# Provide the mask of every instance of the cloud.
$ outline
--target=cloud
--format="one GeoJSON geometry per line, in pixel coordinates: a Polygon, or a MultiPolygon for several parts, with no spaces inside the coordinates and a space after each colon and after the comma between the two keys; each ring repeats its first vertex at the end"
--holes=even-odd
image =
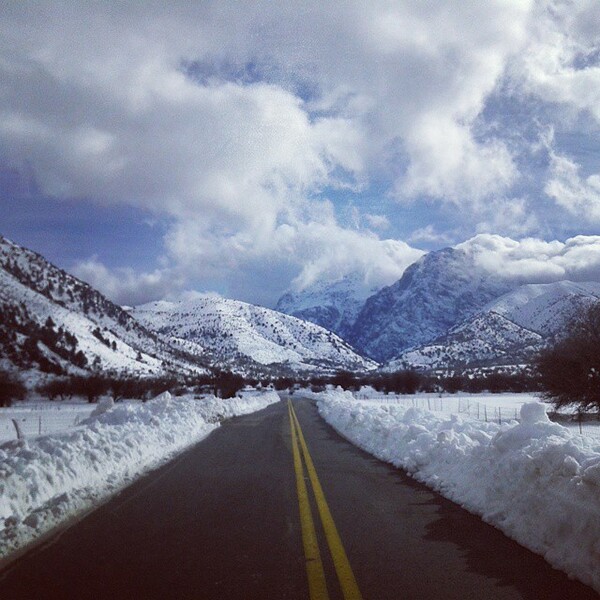
{"type": "Polygon", "coordinates": [[[483,233],[491,233],[508,234],[514,236],[522,236],[539,230],[540,225],[536,214],[527,198],[516,198],[495,198],[488,201],[480,212],[480,221],[477,226],[477,231],[483,233]]]}
{"type": "Polygon", "coordinates": [[[168,11],[158,3],[122,5],[104,11],[100,5],[37,3],[36,10],[14,7],[4,13],[1,73],[4,85],[0,149],[16,163],[31,162],[40,185],[48,194],[134,203],[181,216],[200,210],[216,210],[248,220],[260,209],[276,212],[289,188],[305,190],[325,185],[362,185],[370,169],[381,168],[385,149],[400,141],[408,154],[408,171],[398,177],[397,189],[412,197],[422,193],[457,202],[479,199],[505,189],[517,175],[509,151],[500,140],[477,141],[471,127],[502,72],[507,59],[521,43],[529,11],[529,2],[447,2],[430,3],[409,2],[396,6],[386,4],[295,2],[238,4],[233,2],[171,3],[168,11]]]}
{"type": "MultiPolygon", "coordinates": [[[[175,0],[167,5],[158,2],[103,4],[74,2],[13,3],[0,9],[0,179],[14,188],[105,205],[124,203],[140,207],[168,225],[163,242],[168,265],[148,274],[103,271],[99,260],[78,267],[118,298],[143,297],[134,290],[138,284],[149,299],[170,287],[219,284],[232,294],[268,303],[292,280],[300,287],[320,278],[336,278],[354,268],[376,283],[391,283],[420,252],[403,242],[380,238],[374,229],[392,236],[396,222],[365,194],[345,228],[334,216],[344,210],[321,199],[369,190],[399,200],[403,219],[414,203],[460,212],[465,231],[519,236],[540,234],[546,200],[514,190],[529,173],[525,137],[497,129],[485,108],[493,95],[564,107],[559,114],[588,114],[600,124],[600,73],[597,35],[598,7],[597,1],[519,0],[407,2],[234,2],[218,0],[193,3],[175,0]]],[[[597,175],[581,176],[576,164],[556,149],[544,188],[560,210],[576,217],[599,214],[597,175]]],[[[441,223],[431,222],[414,232],[410,242],[445,243],[450,240],[441,223]]]]}
{"type": "Polygon", "coordinates": [[[525,92],[536,96],[546,102],[563,104],[567,110],[588,112],[600,123],[600,60],[597,25],[600,20],[600,4],[594,0],[582,0],[565,2],[560,0],[548,0],[535,3],[534,15],[529,24],[527,45],[511,66],[512,82],[525,92]]]}
{"type": "Polygon", "coordinates": [[[407,143],[411,159],[406,175],[396,186],[396,193],[413,198],[423,194],[459,205],[471,204],[478,208],[481,201],[494,195],[502,193],[514,183],[517,177],[517,168],[505,143],[495,140],[484,143],[476,142],[469,128],[446,116],[434,115],[426,118],[410,132],[407,143]]]}
{"type": "Polygon", "coordinates": [[[388,218],[384,215],[376,214],[365,214],[364,218],[369,226],[376,229],[388,229],[390,226],[390,222],[388,218]]]}
{"type": "Polygon", "coordinates": [[[84,261],[77,263],[71,271],[76,276],[98,290],[118,304],[125,305],[135,305],[172,296],[180,291],[185,280],[172,269],[155,270],[154,272],[138,274],[129,268],[109,269],[94,256],[84,261]]]}
{"type": "Polygon", "coordinates": [[[600,222],[600,174],[594,174],[585,178],[580,175],[580,167],[573,161],[567,157],[551,152],[550,157],[550,177],[546,183],[544,190],[547,195],[568,212],[578,217],[582,217],[591,221],[600,222]]]}
{"type": "Polygon", "coordinates": [[[292,283],[296,289],[302,289],[320,280],[336,280],[349,273],[359,273],[368,287],[379,287],[391,284],[400,278],[406,268],[423,255],[423,251],[413,248],[401,241],[389,239],[381,240],[375,236],[349,230],[341,229],[334,226],[313,223],[298,229],[294,236],[293,244],[303,249],[299,252],[307,257],[302,262],[302,270],[292,283]]]}
{"type": "Polygon", "coordinates": [[[437,232],[434,226],[430,224],[422,228],[420,228],[412,232],[408,239],[408,242],[412,243],[437,244],[448,245],[452,242],[452,238],[448,234],[437,232]]]}
{"type": "Polygon", "coordinates": [[[253,300],[271,306],[293,278],[293,288],[302,289],[319,280],[336,280],[350,273],[359,273],[368,286],[383,286],[396,281],[410,264],[424,253],[399,240],[382,240],[369,230],[346,229],[337,222],[331,202],[323,202],[318,205],[309,202],[303,211],[288,216],[285,222],[254,232],[238,232],[228,236],[194,221],[178,224],[171,229],[165,240],[169,258],[191,277],[219,281],[228,294],[241,299],[253,300]]]}
{"type": "MultiPolygon", "coordinates": [[[[101,86],[96,92],[108,106],[103,114],[93,102],[85,111],[83,122],[72,120],[70,107],[48,107],[50,124],[40,122],[39,118],[10,115],[0,124],[0,139],[3,153],[33,163],[37,183],[49,196],[90,198],[102,202],[126,202],[181,218],[190,218],[204,210],[241,223],[277,213],[288,190],[310,190],[325,183],[336,185],[335,167],[345,173],[360,172],[360,158],[354,150],[357,133],[353,124],[341,117],[310,120],[299,99],[279,88],[262,84],[243,86],[226,82],[218,86],[200,87],[180,73],[172,73],[165,67],[147,76],[144,85],[159,88],[164,80],[171,78],[179,93],[163,91],[134,109],[123,104],[119,95],[111,98],[101,86]]],[[[37,78],[32,78],[29,95],[39,94],[37,78]]],[[[85,106],[87,99],[82,90],[74,89],[80,96],[77,101],[85,106]]]]}
{"type": "Polygon", "coordinates": [[[523,283],[547,283],[566,279],[576,281],[600,281],[600,236],[577,236],[564,241],[546,241],[534,238],[525,238],[517,241],[507,237],[488,234],[480,234],[456,246],[469,253],[475,258],[477,264],[494,274],[523,283]]]}

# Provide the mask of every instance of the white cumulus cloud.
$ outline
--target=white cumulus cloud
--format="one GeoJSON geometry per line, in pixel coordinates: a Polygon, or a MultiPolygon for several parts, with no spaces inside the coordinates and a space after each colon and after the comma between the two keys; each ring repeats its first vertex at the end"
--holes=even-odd
{"type": "Polygon", "coordinates": [[[495,274],[524,283],[545,283],[567,279],[577,281],[600,281],[600,236],[577,236],[562,242],[557,240],[547,241],[535,238],[526,238],[518,240],[491,234],[480,234],[456,246],[456,247],[472,254],[479,265],[495,274]]]}
{"type": "Polygon", "coordinates": [[[563,103],[569,110],[589,112],[600,123],[600,77],[598,25],[600,21],[600,4],[595,0],[541,0],[535,3],[534,14],[529,23],[526,46],[511,66],[514,83],[530,94],[534,94],[546,102],[563,103]]]}
{"type": "Polygon", "coordinates": [[[135,305],[154,300],[161,299],[178,292],[184,284],[184,279],[174,271],[170,269],[158,269],[150,273],[137,273],[130,268],[109,269],[95,256],[76,264],[71,271],[76,276],[100,291],[116,303],[123,305],[135,305]]]}

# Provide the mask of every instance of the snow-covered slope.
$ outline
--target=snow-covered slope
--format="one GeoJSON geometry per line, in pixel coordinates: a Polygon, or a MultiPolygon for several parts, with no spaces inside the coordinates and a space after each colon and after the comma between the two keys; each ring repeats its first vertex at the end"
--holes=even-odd
{"type": "Polygon", "coordinates": [[[393,370],[409,367],[424,367],[433,368],[490,364],[513,364],[530,361],[543,346],[566,325],[569,320],[583,307],[600,300],[600,283],[593,282],[581,283],[562,281],[549,284],[531,284],[522,286],[491,302],[475,315],[460,323],[432,342],[403,352],[397,359],[388,364],[385,368],[393,370]]]}
{"type": "Polygon", "coordinates": [[[402,351],[431,341],[444,334],[453,326],[472,315],[491,301],[516,287],[513,283],[493,276],[481,268],[477,267],[472,257],[463,250],[449,248],[429,253],[408,268],[400,280],[391,286],[384,288],[368,299],[362,308],[348,339],[362,353],[379,361],[389,360],[400,355],[402,351]]]}
{"type": "Polygon", "coordinates": [[[200,369],[198,359],[186,353],[187,348],[171,346],[140,324],[126,312],[88,285],[49,263],[43,257],[0,236],[0,366],[11,369],[28,370],[33,378],[41,371],[58,374],[63,372],[80,373],[90,370],[137,374],[162,374],[169,370],[196,370],[200,369]]]}
{"type": "Polygon", "coordinates": [[[193,299],[177,302],[158,301],[134,308],[131,313],[146,326],[166,336],[172,336],[192,342],[205,349],[216,362],[228,366],[250,360],[263,365],[284,364],[295,369],[311,368],[360,370],[374,368],[374,364],[355,353],[353,349],[336,335],[315,324],[265,308],[206,294],[193,299]]]}
{"type": "Polygon", "coordinates": [[[344,339],[348,335],[366,299],[378,291],[379,287],[372,287],[365,285],[363,276],[355,273],[333,282],[326,282],[320,281],[300,291],[290,291],[281,296],[274,310],[312,322],[338,334],[344,339]]]}
{"type": "Polygon", "coordinates": [[[529,361],[544,344],[544,337],[537,333],[524,328],[495,312],[488,312],[479,314],[452,328],[447,334],[428,344],[404,351],[399,357],[386,365],[385,370],[393,371],[409,368],[452,368],[456,367],[511,364],[518,364],[529,361]]]}
{"type": "Polygon", "coordinates": [[[532,284],[522,286],[516,290],[499,298],[484,309],[487,312],[494,312],[504,316],[516,324],[547,337],[556,334],[579,309],[600,300],[600,282],[587,282],[579,283],[568,281],[561,281],[549,284],[532,284]]]}

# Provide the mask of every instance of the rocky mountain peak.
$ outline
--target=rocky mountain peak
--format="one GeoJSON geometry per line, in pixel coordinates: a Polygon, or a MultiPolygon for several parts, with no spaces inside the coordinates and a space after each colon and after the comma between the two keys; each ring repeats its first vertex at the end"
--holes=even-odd
{"type": "Polygon", "coordinates": [[[366,355],[380,361],[388,360],[400,354],[403,350],[433,340],[459,322],[465,319],[492,300],[516,287],[514,283],[494,276],[475,264],[472,256],[463,250],[452,248],[444,249],[429,253],[407,268],[401,279],[368,298],[361,310],[349,335],[349,341],[366,355]]]}

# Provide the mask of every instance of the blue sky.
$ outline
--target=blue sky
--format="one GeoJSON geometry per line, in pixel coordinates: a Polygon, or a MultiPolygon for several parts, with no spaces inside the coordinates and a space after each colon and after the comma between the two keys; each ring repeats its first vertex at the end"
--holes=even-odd
{"type": "Polygon", "coordinates": [[[594,0],[417,1],[321,2],[186,2],[103,5],[75,2],[9,2],[0,9],[0,232],[89,281],[119,303],[138,303],[201,289],[271,306],[287,287],[298,289],[358,271],[368,286],[390,284],[425,251],[458,244],[475,252],[488,267],[534,281],[597,276],[600,264],[600,94],[600,4],[594,0]]]}

